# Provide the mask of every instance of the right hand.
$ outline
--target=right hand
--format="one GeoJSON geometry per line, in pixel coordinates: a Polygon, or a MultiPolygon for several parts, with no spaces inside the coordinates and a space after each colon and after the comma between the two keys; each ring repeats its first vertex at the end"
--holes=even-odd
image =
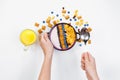
{"type": "Polygon", "coordinates": [[[87,80],[99,80],[96,68],[95,58],[88,52],[86,52],[82,54],[81,61],[81,67],[84,71],[85,70],[87,78],[89,79],[87,80]]]}

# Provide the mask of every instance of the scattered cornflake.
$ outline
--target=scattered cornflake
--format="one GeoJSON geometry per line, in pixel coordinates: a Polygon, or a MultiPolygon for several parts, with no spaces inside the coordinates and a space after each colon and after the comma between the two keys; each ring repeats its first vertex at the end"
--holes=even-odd
{"type": "Polygon", "coordinates": [[[56,19],[55,21],[54,19],[53,24],[56,25],[57,23],[56,19]]]}
{"type": "Polygon", "coordinates": [[[84,23],[79,23],[78,27],[79,26],[82,26],[83,24],[84,23]]]}
{"type": "Polygon", "coordinates": [[[39,23],[36,22],[34,25],[36,26],[34,27],[39,27],[39,23]]]}
{"type": "Polygon", "coordinates": [[[60,21],[59,19],[56,20],[58,24],[60,21]]]}
{"type": "Polygon", "coordinates": [[[78,14],[78,10],[74,10],[76,11],[74,12],[78,14]]]}
{"type": "Polygon", "coordinates": [[[75,24],[75,25],[79,26],[79,22],[78,20],[75,24]]]}
{"type": "Polygon", "coordinates": [[[63,8],[62,13],[65,14],[66,12],[65,8],[64,10],[63,8]]]}
{"type": "Polygon", "coordinates": [[[46,23],[50,23],[51,19],[50,15],[46,20],[46,23]]]}
{"type": "Polygon", "coordinates": [[[82,19],[82,16],[77,16],[78,21],[80,19],[82,19]]]}
{"type": "Polygon", "coordinates": [[[56,16],[52,16],[51,19],[53,20],[55,17],[56,16]]]}
{"type": "Polygon", "coordinates": [[[81,18],[80,22],[84,22],[83,18],[82,20],[81,18]]]}
{"type": "Polygon", "coordinates": [[[81,39],[79,39],[78,42],[83,42],[83,40],[81,39]]]}
{"type": "Polygon", "coordinates": [[[76,10],[75,9],[73,18],[76,18],[78,15],[78,10],[76,10]]]}
{"type": "Polygon", "coordinates": [[[87,31],[90,32],[92,31],[92,28],[88,27],[90,28],[87,28],[87,31]]]}
{"type": "Polygon", "coordinates": [[[46,28],[47,27],[43,25],[42,28],[42,30],[45,30],[46,28]]]}
{"type": "Polygon", "coordinates": [[[66,12],[65,8],[63,6],[62,11],[62,13],[65,14],[66,12]]]}
{"type": "Polygon", "coordinates": [[[65,14],[62,13],[62,16],[65,17],[65,14]]]}
{"type": "Polygon", "coordinates": [[[52,28],[54,26],[50,23],[48,23],[48,27],[52,28]]]}
{"type": "Polygon", "coordinates": [[[91,44],[91,40],[88,40],[88,44],[91,44]]]}
{"type": "Polygon", "coordinates": [[[40,34],[43,32],[42,29],[39,29],[38,32],[40,34]]]}
{"type": "Polygon", "coordinates": [[[66,15],[65,18],[67,20],[71,17],[68,15],[66,15]]]}

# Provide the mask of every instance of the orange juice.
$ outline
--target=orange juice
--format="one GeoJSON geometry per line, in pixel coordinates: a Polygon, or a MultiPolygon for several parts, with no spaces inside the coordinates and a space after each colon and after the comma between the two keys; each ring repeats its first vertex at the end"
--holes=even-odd
{"type": "Polygon", "coordinates": [[[23,45],[27,46],[31,45],[36,42],[36,34],[33,30],[29,29],[26,29],[22,31],[20,35],[20,40],[23,44],[23,45]]]}

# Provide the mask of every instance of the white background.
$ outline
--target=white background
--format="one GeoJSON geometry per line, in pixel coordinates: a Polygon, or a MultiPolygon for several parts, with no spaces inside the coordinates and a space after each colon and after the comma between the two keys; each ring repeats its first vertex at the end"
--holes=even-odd
{"type": "Polygon", "coordinates": [[[78,9],[80,13],[84,18],[86,20],[88,20],[93,30],[91,35],[92,43],[91,45],[81,47],[80,48],[78,42],[71,50],[63,52],[62,52],[55,50],[54,52],[52,68],[52,80],[85,80],[86,78],[84,72],[80,67],[80,58],[83,51],[89,51],[95,57],[97,65],[98,73],[101,80],[120,80],[120,35],[119,37],[120,31],[120,8],[119,10],[120,1],[118,0],[71,0],[73,1],[67,0],[0,0],[0,80],[37,80],[42,63],[44,57],[41,48],[39,47],[38,40],[32,47],[31,46],[27,52],[24,52],[23,47],[19,40],[19,35],[22,30],[28,28],[32,29],[37,30],[34,26],[35,21],[40,22],[50,14],[51,10],[56,11],[60,11],[63,6],[67,9],[72,11],[76,9],[78,9]]]}

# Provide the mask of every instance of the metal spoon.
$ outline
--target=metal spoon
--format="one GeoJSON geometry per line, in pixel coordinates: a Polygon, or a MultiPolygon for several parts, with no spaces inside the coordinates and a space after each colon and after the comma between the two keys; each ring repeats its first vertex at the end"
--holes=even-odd
{"type": "Polygon", "coordinates": [[[80,35],[80,39],[84,41],[85,44],[85,46],[90,37],[90,33],[88,32],[87,28],[83,27],[81,30],[80,35]]]}

